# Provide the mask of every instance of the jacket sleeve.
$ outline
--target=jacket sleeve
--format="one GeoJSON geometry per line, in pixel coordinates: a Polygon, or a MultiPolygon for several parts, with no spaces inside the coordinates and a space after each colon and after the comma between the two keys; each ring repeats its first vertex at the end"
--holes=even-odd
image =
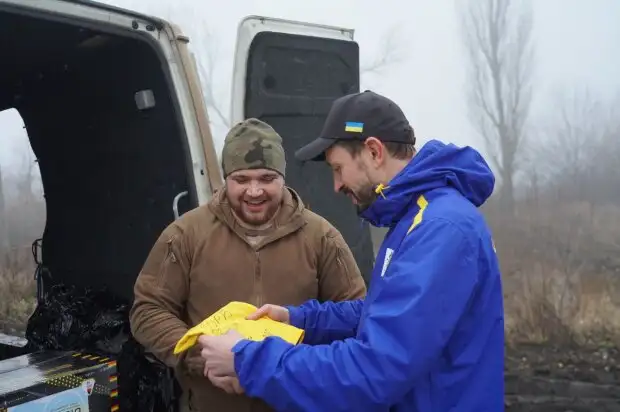
{"type": "Polygon", "coordinates": [[[342,301],[363,298],[367,292],[365,283],[352,252],[340,232],[334,227],[327,222],[327,229],[325,235],[322,237],[319,249],[318,264],[319,295],[318,297],[320,301],[342,301]]]}
{"type": "Polygon", "coordinates": [[[305,330],[304,343],[313,345],[330,343],[336,340],[340,340],[351,337],[356,335],[364,299],[357,299],[338,302],[327,302],[321,303],[317,300],[311,300],[298,307],[292,306],[288,307],[291,325],[305,330]]]}
{"type": "Polygon", "coordinates": [[[318,255],[317,275],[319,282],[319,294],[318,299],[309,301],[297,308],[289,307],[292,324],[305,330],[304,343],[315,344],[329,343],[335,340],[355,336],[361,308],[367,290],[359,269],[352,253],[339,231],[326,221],[324,221],[324,232],[317,247],[318,255]]]}
{"type": "Polygon", "coordinates": [[[442,218],[420,223],[403,241],[380,283],[372,286],[378,289],[360,328],[360,339],[351,338],[328,345],[311,346],[305,344],[293,346],[280,339],[270,337],[262,342],[241,341],[232,349],[235,354],[235,367],[241,384],[249,396],[262,398],[277,410],[300,411],[350,411],[354,410],[383,411],[401,400],[406,393],[411,390],[415,381],[429,372],[437,360],[469,303],[478,283],[477,251],[458,227],[442,218]]]}
{"type": "Polygon", "coordinates": [[[134,286],[134,302],[129,315],[131,330],[135,339],[167,366],[174,368],[182,358],[174,355],[173,350],[178,340],[186,333],[189,328],[181,319],[188,295],[190,260],[187,252],[185,235],[175,223],[165,229],[151,250],[139,275],[134,286]]]}

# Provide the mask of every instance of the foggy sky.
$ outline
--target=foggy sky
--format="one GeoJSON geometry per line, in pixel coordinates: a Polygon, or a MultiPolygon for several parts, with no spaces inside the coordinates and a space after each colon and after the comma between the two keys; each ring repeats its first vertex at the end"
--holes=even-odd
{"type": "MultiPolygon", "coordinates": [[[[469,123],[465,107],[465,83],[466,63],[459,33],[456,7],[457,1],[442,0],[380,1],[356,0],[292,2],[287,0],[216,2],[200,2],[196,0],[178,0],[173,7],[171,0],[107,0],[108,3],[172,20],[190,37],[197,59],[204,53],[191,40],[202,35],[207,27],[211,33],[217,60],[214,76],[214,93],[222,100],[220,105],[228,115],[230,82],[237,25],[245,15],[261,15],[333,25],[355,29],[355,38],[360,44],[362,63],[367,63],[379,54],[386,33],[394,32],[399,52],[403,60],[386,69],[382,75],[362,77],[362,86],[385,94],[401,105],[422,142],[434,138],[482,148],[482,143],[469,123]]],[[[587,89],[595,96],[608,96],[620,91],[620,0],[534,0],[534,42],[536,51],[534,119],[544,118],[555,103],[550,99],[559,93],[587,89]]],[[[0,164],[5,169],[20,165],[29,146],[19,118],[11,113],[0,113],[0,164]]],[[[216,122],[214,132],[217,139],[216,148],[220,150],[225,128],[216,122]]]]}

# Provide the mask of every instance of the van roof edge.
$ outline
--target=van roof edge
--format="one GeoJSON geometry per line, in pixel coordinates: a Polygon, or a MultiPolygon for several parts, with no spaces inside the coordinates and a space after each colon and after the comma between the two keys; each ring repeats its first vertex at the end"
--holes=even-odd
{"type": "Polygon", "coordinates": [[[57,0],[69,3],[73,3],[83,5],[87,5],[95,7],[103,10],[125,14],[143,20],[151,21],[155,24],[158,29],[161,29],[165,26],[170,26],[171,23],[158,17],[141,13],[130,9],[123,8],[93,0],[57,0]]]}

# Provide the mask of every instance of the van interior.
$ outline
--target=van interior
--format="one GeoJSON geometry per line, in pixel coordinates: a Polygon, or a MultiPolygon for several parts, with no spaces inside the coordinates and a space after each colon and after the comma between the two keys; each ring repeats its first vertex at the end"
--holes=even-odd
{"type": "Polygon", "coordinates": [[[41,241],[41,266],[46,274],[43,285],[46,289],[57,283],[97,288],[105,286],[117,296],[131,301],[134,281],[149,250],[162,229],[173,220],[173,199],[181,192],[188,191],[189,195],[181,199],[179,208],[186,210],[197,205],[178,106],[169,86],[170,79],[158,50],[139,31],[122,33],[46,15],[39,15],[9,6],[0,9],[0,38],[11,40],[0,42],[0,110],[16,108],[24,121],[30,143],[39,165],[47,210],[46,225],[41,241]]]}

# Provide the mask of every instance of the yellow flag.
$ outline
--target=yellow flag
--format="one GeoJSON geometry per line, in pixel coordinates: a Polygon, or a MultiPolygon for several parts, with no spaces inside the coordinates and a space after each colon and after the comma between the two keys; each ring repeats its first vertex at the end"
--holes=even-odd
{"type": "Polygon", "coordinates": [[[255,320],[247,320],[246,317],[257,310],[256,306],[246,303],[233,301],[229,303],[210,316],[199,324],[190,329],[177,343],[174,350],[174,354],[178,354],[183,352],[195,345],[200,335],[207,335],[216,336],[224,334],[233,328],[248,340],[260,341],[269,336],[278,336],[290,343],[297,344],[303,340],[304,334],[303,330],[287,324],[275,321],[269,318],[265,317],[255,320]]]}

